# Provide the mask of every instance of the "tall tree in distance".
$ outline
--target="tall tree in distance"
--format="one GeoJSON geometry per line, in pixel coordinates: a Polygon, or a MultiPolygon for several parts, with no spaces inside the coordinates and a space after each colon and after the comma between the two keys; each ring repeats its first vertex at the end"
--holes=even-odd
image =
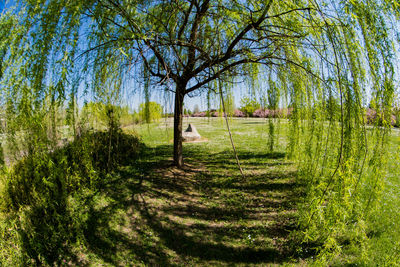
{"type": "Polygon", "coordinates": [[[199,108],[198,104],[195,104],[193,110],[193,114],[198,113],[200,112],[200,108],[199,108]]]}

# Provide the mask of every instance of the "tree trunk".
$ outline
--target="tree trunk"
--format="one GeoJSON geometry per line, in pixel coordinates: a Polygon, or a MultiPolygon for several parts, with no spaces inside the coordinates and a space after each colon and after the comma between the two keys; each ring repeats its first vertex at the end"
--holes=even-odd
{"type": "Polygon", "coordinates": [[[183,154],[182,145],[182,132],[183,110],[183,106],[184,94],[185,86],[178,84],[177,84],[176,88],[175,97],[174,120],[174,165],[178,167],[179,168],[183,167],[183,157],[182,152],[183,154]]]}

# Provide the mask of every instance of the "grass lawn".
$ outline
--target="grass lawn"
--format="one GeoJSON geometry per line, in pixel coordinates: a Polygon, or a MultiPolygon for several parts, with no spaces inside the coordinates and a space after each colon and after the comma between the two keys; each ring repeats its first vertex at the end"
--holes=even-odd
{"type": "MultiPolygon", "coordinates": [[[[120,176],[111,178],[97,196],[89,222],[87,235],[89,244],[79,258],[83,262],[96,264],[125,265],[185,265],[221,266],[234,264],[245,265],[251,264],[260,265],[296,262],[296,251],[290,240],[289,232],[296,227],[296,214],[295,205],[302,188],[295,183],[296,167],[286,159],[282,147],[272,152],[268,151],[266,142],[268,126],[264,120],[232,120],[231,125],[235,142],[246,177],[244,181],[238,170],[224,122],[220,119],[191,118],[201,135],[209,141],[184,144],[184,156],[186,167],[183,171],[171,166],[172,158],[172,122],[137,126],[133,128],[138,132],[146,146],[136,166],[121,167],[120,176]]],[[[185,118],[184,128],[189,123],[185,118]]]]}
{"type": "MultiPolygon", "coordinates": [[[[157,124],[136,125],[123,128],[127,132],[133,130],[141,136],[141,140],[145,145],[139,157],[99,182],[98,189],[85,197],[83,243],[70,249],[71,253],[64,263],[70,265],[117,266],[234,266],[307,265],[313,263],[313,253],[306,247],[301,246],[291,234],[297,228],[296,205],[302,198],[302,186],[296,183],[296,165],[286,158],[285,151],[288,123],[282,120],[277,128],[278,139],[274,151],[268,149],[268,122],[264,119],[231,119],[230,124],[240,161],[245,174],[244,180],[238,169],[224,121],[220,118],[184,118],[184,129],[191,121],[206,141],[195,143],[184,143],[183,149],[185,168],[181,170],[172,166],[173,136],[171,119],[157,124]]],[[[372,233],[367,249],[363,253],[357,248],[349,248],[332,264],[341,265],[346,263],[380,265],[400,256],[400,233],[399,228],[400,212],[397,207],[400,200],[400,184],[398,172],[400,136],[397,131],[393,131],[391,139],[391,156],[381,212],[371,215],[372,233]]]]}

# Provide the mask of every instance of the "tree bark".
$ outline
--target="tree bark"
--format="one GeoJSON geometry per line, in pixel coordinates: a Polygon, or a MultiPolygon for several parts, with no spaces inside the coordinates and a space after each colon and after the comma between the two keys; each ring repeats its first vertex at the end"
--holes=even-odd
{"type": "Polygon", "coordinates": [[[178,167],[178,168],[182,168],[183,166],[183,160],[182,137],[182,132],[183,110],[183,103],[184,97],[185,85],[181,84],[178,83],[176,87],[175,97],[174,120],[174,165],[178,167]]]}

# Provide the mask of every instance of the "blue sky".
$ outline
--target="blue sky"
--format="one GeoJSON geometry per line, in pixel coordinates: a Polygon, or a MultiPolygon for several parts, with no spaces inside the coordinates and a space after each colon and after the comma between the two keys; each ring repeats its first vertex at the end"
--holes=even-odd
{"type": "MultiPolygon", "coordinates": [[[[171,94],[167,95],[159,90],[154,90],[151,97],[151,101],[155,101],[165,106],[167,106],[167,110],[172,111],[173,109],[173,95],[171,94]]],[[[201,110],[207,109],[207,104],[206,95],[204,92],[203,94],[195,97],[186,96],[184,103],[187,109],[193,110],[195,105],[199,106],[201,110]]],[[[124,98],[128,106],[132,109],[136,109],[139,107],[140,103],[144,102],[144,97],[142,93],[138,90],[134,93],[130,92],[126,92],[124,98]]],[[[248,85],[245,81],[235,86],[233,92],[236,108],[240,107],[240,101],[243,96],[247,95],[248,91],[248,85]]],[[[10,1],[0,0],[0,12],[4,12],[6,10],[16,2],[12,0],[10,1]]],[[[219,108],[219,96],[213,95],[211,102],[211,108],[219,108]]],[[[396,87],[399,77],[398,78],[399,71],[399,65],[395,63],[396,73],[395,71],[396,87]]],[[[82,104],[85,100],[89,101],[90,97],[88,96],[83,96],[82,93],[78,103],[82,104]]],[[[397,52],[396,57],[399,58],[399,47],[397,43],[395,43],[395,51],[397,52]]],[[[173,84],[170,86],[174,86],[173,84]]]]}
{"type": "Polygon", "coordinates": [[[0,0],[0,12],[2,12],[10,7],[14,5],[14,0],[0,0]]]}

